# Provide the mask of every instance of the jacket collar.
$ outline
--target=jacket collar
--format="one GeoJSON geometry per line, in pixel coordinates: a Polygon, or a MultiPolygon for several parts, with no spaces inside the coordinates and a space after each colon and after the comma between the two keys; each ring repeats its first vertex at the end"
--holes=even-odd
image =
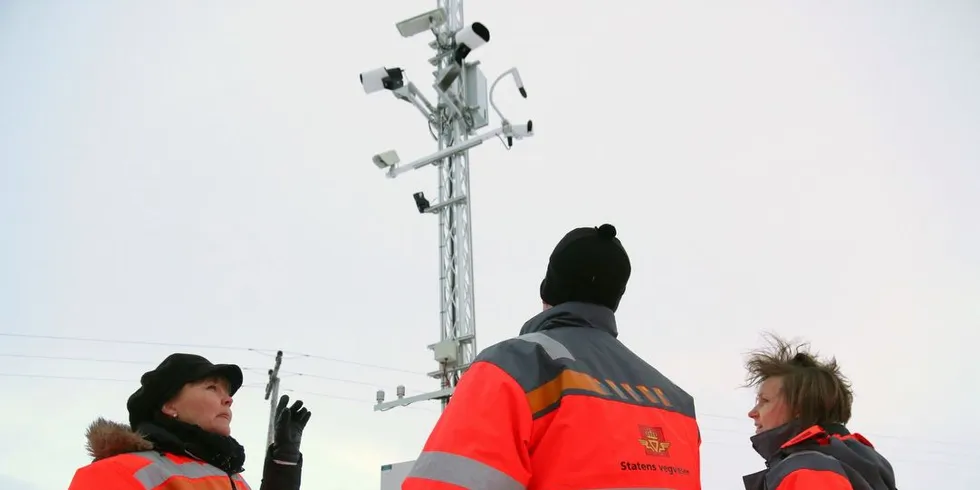
{"type": "Polygon", "coordinates": [[[608,333],[614,337],[618,337],[618,330],[614,312],[605,306],[578,302],[566,302],[548,309],[536,315],[526,322],[521,329],[520,335],[562,327],[582,327],[599,329],[608,333]]]}
{"type": "MultiPolygon", "coordinates": [[[[750,440],[754,449],[766,462],[767,469],[748,475],[743,476],[743,482],[746,490],[765,490],[765,478],[769,468],[778,461],[781,450],[788,444],[793,446],[804,441],[793,441],[796,437],[804,435],[802,423],[797,419],[786,424],[755,435],[750,440]]],[[[819,426],[814,426],[806,430],[819,429],[823,433],[842,436],[851,434],[843,424],[826,424],[819,426]]]]}
{"type": "Polygon", "coordinates": [[[795,420],[783,425],[755,435],[750,438],[751,443],[756,452],[765,460],[767,469],[748,475],[743,476],[743,483],[746,490],[765,490],[765,480],[768,470],[773,463],[783,445],[800,433],[802,424],[795,420]]]}
{"type": "Polygon", "coordinates": [[[802,425],[798,420],[794,420],[788,423],[752,436],[750,440],[754,449],[768,464],[778,453],[783,446],[802,431],[802,425]]]}
{"type": "MultiPolygon", "coordinates": [[[[842,424],[826,424],[811,427],[805,431],[802,425],[797,419],[786,424],[758,434],[750,438],[753,447],[768,463],[776,456],[781,449],[799,436],[804,436],[804,432],[808,433],[815,431],[831,435],[845,436],[850,434],[849,430],[842,424]]],[[[804,440],[794,441],[792,445],[796,445],[804,440]]],[[[808,440],[809,436],[803,438],[808,440]]]]}
{"type": "Polygon", "coordinates": [[[763,470],[752,474],[743,476],[743,483],[746,490],[766,490],[765,485],[765,478],[768,470],[763,470]]]}

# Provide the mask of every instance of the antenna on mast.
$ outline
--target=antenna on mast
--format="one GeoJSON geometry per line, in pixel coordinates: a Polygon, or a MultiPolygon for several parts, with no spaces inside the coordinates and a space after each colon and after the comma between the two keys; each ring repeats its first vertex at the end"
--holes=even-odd
{"type": "Polygon", "coordinates": [[[440,390],[405,398],[405,386],[397,387],[397,399],[385,402],[385,391],[378,391],[374,411],[383,411],[417,402],[438,399],[445,408],[461,376],[475,359],[477,352],[474,299],[469,176],[469,150],[495,137],[509,150],[515,141],[533,135],[532,122],[512,125],[491,101],[497,84],[506,76],[512,76],[521,96],[527,98],[527,93],[516,67],[508,70],[498,77],[488,91],[487,80],[477,61],[466,61],[471,52],[490,42],[490,31],[481,23],[463,24],[463,0],[437,0],[438,7],[395,24],[399,32],[405,38],[430,31],[436,38],[428,44],[437,53],[427,61],[435,67],[433,88],[436,94],[434,105],[406,75],[403,69],[384,67],[361,73],[360,81],[367,94],[388,90],[398,99],[412,104],[425,118],[432,137],[438,141],[438,151],[403,165],[396,151],[390,150],[373,156],[372,162],[390,178],[431,165],[438,167],[439,181],[439,200],[433,203],[420,191],[412,195],[418,213],[438,215],[440,234],[440,341],[429,346],[439,367],[428,375],[440,381],[440,390]],[[500,127],[480,133],[475,132],[489,125],[489,111],[491,107],[501,120],[500,127]]]}

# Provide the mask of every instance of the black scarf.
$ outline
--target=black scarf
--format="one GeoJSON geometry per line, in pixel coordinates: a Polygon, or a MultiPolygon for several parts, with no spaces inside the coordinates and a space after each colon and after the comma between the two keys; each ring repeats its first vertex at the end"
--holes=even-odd
{"type": "Polygon", "coordinates": [[[141,423],[137,429],[146,439],[153,443],[156,450],[188,455],[212,465],[229,474],[242,473],[245,460],[245,449],[232,437],[208,432],[196,425],[182,422],[173,418],[166,417],[161,414],[154,416],[153,420],[141,423]]]}

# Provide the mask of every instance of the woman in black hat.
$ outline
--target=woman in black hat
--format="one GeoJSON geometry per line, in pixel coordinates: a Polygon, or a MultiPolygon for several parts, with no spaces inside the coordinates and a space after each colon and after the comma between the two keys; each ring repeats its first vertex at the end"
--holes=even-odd
{"type": "MultiPolygon", "coordinates": [[[[245,459],[244,448],[231,436],[232,398],[244,381],[239,366],[228,364],[215,365],[201,356],[177,353],[166,358],[155,370],[145,373],[141,379],[141,387],[128,399],[129,426],[100,418],[89,427],[87,448],[94,462],[77,470],[68,490],[150,490],[168,488],[204,489],[227,488],[233,490],[251,490],[241,475],[245,459]]],[[[260,490],[299,490],[301,480],[302,456],[299,449],[302,432],[311,416],[300,400],[287,408],[289,397],[283,396],[278,403],[274,440],[267,452],[260,490]]]]}

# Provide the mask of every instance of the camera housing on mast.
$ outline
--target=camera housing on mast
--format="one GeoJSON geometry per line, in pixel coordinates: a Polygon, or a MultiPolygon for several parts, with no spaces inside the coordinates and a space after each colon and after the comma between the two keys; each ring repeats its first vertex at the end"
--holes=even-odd
{"type": "Polygon", "coordinates": [[[420,191],[413,194],[413,198],[417,209],[420,214],[424,214],[431,206],[430,201],[425,197],[424,192],[420,191]]]}
{"type": "Polygon", "coordinates": [[[385,169],[393,166],[400,162],[400,158],[395,150],[390,150],[382,153],[372,156],[372,162],[380,169],[385,169]]]}
{"type": "Polygon", "coordinates": [[[453,61],[458,64],[462,62],[472,51],[486,44],[490,39],[490,33],[487,27],[483,24],[479,22],[475,22],[458,31],[454,36],[454,40],[456,44],[456,48],[453,54],[453,61]]]}
{"type": "Polygon", "coordinates": [[[472,51],[488,43],[490,39],[490,34],[488,28],[480,22],[475,22],[455,33],[454,38],[455,48],[452,53],[453,62],[436,74],[435,89],[442,93],[448,92],[463,71],[463,62],[472,51]]]}
{"type": "Polygon", "coordinates": [[[403,87],[405,82],[404,75],[404,71],[400,68],[390,68],[382,67],[376,69],[361,73],[360,80],[365,93],[369,94],[383,90],[395,91],[403,87]]]}
{"type": "Polygon", "coordinates": [[[396,27],[400,34],[406,38],[411,37],[429,30],[434,31],[446,22],[446,12],[442,7],[423,13],[397,23],[396,27]]]}

